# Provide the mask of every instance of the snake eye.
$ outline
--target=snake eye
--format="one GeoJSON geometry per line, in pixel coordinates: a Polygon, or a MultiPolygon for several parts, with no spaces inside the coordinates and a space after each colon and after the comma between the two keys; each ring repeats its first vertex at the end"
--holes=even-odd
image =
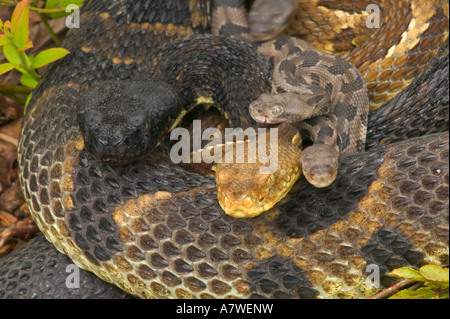
{"type": "Polygon", "coordinates": [[[272,174],[268,173],[262,173],[264,174],[259,174],[256,179],[256,183],[257,181],[258,185],[262,185],[266,184],[266,185],[270,186],[274,183],[272,183],[273,179],[272,174]]]}
{"type": "Polygon", "coordinates": [[[90,111],[85,114],[85,122],[87,126],[92,128],[93,127],[98,126],[96,125],[100,124],[102,117],[101,113],[97,111],[90,111]]]}
{"type": "Polygon", "coordinates": [[[233,177],[233,176],[232,172],[231,172],[226,169],[221,169],[223,170],[216,171],[218,181],[223,184],[225,184],[229,182],[233,177]]]}
{"type": "Polygon", "coordinates": [[[129,120],[130,124],[136,127],[142,125],[146,118],[146,115],[144,114],[134,114],[129,117],[129,120]]]}
{"type": "Polygon", "coordinates": [[[286,18],[283,16],[279,16],[274,20],[274,24],[279,27],[281,27],[285,25],[286,23],[286,18]]]}
{"type": "Polygon", "coordinates": [[[278,116],[282,114],[283,112],[283,108],[279,105],[275,105],[270,108],[270,113],[274,116],[278,116]]]}

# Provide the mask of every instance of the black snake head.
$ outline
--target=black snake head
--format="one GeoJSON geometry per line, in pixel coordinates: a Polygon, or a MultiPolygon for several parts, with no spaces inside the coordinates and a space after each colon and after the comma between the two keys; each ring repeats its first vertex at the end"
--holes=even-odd
{"type": "Polygon", "coordinates": [[[153,80],[149,81],[107,81],[94,84],[81,95],[78,105],[77,119],[84,141],[85,147],[96,159],[114,164],[121,164],[128,163],[148,153],[159,143],[162,133],[166,133],[173,124],[179,112],[181,104],[176,90],[166,83],[161,81],[153,80]]]}

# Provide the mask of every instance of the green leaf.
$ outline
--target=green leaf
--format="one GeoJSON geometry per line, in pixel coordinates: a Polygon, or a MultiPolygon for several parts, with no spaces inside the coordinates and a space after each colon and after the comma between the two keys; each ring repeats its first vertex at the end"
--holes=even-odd
{"type": "Polygon", "coordinates": [[[12,33],[18,44],[20,49],[28,48],[32,46],[31,42],[28,37],[29,37],[29,13],[28,0],[24,0],[17,4],[12,15],[11,21],[13,28],[12,33]]]}
{"type": "Polygon", "coordinates": [[[11,24],[13,28],[17,28],[18,25],[25,11],[28,6],[28,4],[29,0],[23,0],[16,5],[12,14],[11,20],[11,24]]]}
{"type": "Polygon", "coordinates": [[[80,6],[83,4],[84,0],[47,0],[45,6],[46,9],[53,9],[64,8],[68,6],[70,4],[74,4],[80,6]]]}
{"type": "Polygon", "coordinates": [[[6,21],[5,21],[2,27],[1,26],[2,31],[6,33],[5,31],[7,31],[13,28],[12,27],[12,26],[10,21],[8,20],[6,21]]]}
{"type": "Polygon", "coordinates": [[[2,63],[4,64],[0,64],[0,75],[1,75],[13,69],[14,69],[14,65],[10,63],[2,63]]]}
{"type": "MultiPolygon", "coordinates": [[[[72,4],[76,5],[80,7],[83,4],[84,0],[47,0],[45,6],[46,9],[65,9],[68,5],[72,4]]],[[[57,19],[68,15],[71,14],[71,11],[68,12],[54,13],[48,15],[53,19],[57,19]]]]}
{"type": "Polygon", "coordinates": [[[434,265],[426,265],[422,267],[421,266],[420,271],[421,275],[427,279],[427,280],[441,282],[449,282],[449,269],[447,269],[434,265]]]}
{"type": "Polygon", "coordinates": [[[10,43],[10,41],[6,36],[6,35],[3,37],[0,36],[0,47],[2,46],[10,43]]]}
{"type": "Polygon", "coordinates": [[[33,42],[30,40],[27,41],[23,43],[19,43],[19,47],[17,51],[23,51],[33,47],[33,42]]]}
{"type": "Polygon", "coordinates": [[[22,85],[30,87],[34,89],[36,86],[38,82],[32,77],[28,74],[26,73],[22,75],[20,79],[20,82],[22,85]]]}
{"type": "Polygon", "coordinates": [[[69,51],[63,48],[52,48],[40,52],[40,53],[35,56],[33,66],[35,68],[39,68],[63,57],[69,53],[69,51]]]}
{"type": "Polygon", "coordinates": [[[430,299],[436,296],[435,292],[427,288],[420,288],[416,290],[410,290],[406,289],[399,292],[388,298],[391,299],[430,299]]]}
{"type": "Polygon", "coordinates": [[[34,64],[34,59],[36,58],[32,55],[26,55],[26,57],[28,60],[31,66],[32,65],[34,64]]]}
{"type": "Polygon", "coordinates": [[[23,68],[19,66],[15,65],[16,70],[23,74],[27,74],[28,72],[23,68]]]}
{"type": "Polygon", "coordinates": [[[425,281],[425,279],[418,270],[413,269],[409,267],[402,267],[400,268],[394,269],[393,271],[389,273],[389,276],[397,277],[414,280],[419,281],[425,281]]]}
{"type": "Polygon", "coordinates": [[[24,114],[26,113],[27,107],[32,97],[32,91],[28,96],[27,98],[24,107],[25,105],[24,110],[24,114]]]}
{"type": "Polygon", "coordinates": [[[19,55],[17,51],[12,44],[5,44],[3,47],[3,52],[8,61],[13,64],[20,65],[21,63],[21,61],[19,55]]]}

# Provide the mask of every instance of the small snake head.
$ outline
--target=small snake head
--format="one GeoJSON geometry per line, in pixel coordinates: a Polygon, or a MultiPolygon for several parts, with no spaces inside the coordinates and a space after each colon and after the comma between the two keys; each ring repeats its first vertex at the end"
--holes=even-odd
{"type": "Polygon", "coordinates": [[[250,32],[255,39],[259,41],[266,41],[274,38],[278,35],[288,26],[291,19],[297,11],[298,5],[298,0],[280,0],[275,3],[273,0],[255,0],[249,14],[249,24],[250,32]]]}
{"type": "Polygon", "coordinates": [[[309,183],[318,188],[328,187],[337,177],[340,154],[334,147],[323,144],[314,144],[304,149],[300,157],[303,173],[309,183]]]}
{"type": "Polygon", "coordinates": [[[255,121],[259,123],[272,124],[278,124],[286,121],[285,110],[285,105],[284,100],[280,99],[278,95],[263,93],[260,97],[252,102],[249,107],[249,111],[251,116],[255,121]]]}
{"type": "Polygon", "coordinates": [[[249,112],[251,116],[256,122],[268,124],[290,123],[302,121],[312,117],[310,116],[319,110],[326,109],[331,104],[330,95],[321,89],[315,92],[299,93],[288,92],[282,93],[263,93],[249,105],[249,112]]]}
{"type": "Polygon", "coordinates": [[[109,81],[97,83],[85,91],[80,98],[78,105],[77,119],[84,141],[85,147],[96,159],[114,164],[122,164],[130,162],[143,156],[156,146],[162,133],[166,133],[170,125],[175,119],[180,107],[178,96],[172,87],[165,83],[157,81],[109,81]]]}
{"type": "Polygon", "coordinates": [[[299,146],[301,142],[300,134],[294,127],[284,123],[275,128],[272,128],[268,131],[258,133],[257,143],[252,145],[252,139],[246,141],[243,149],[239,150],[238,143],[234,143],[233,151],[229,159],[234,158],[228,161],[225,153],[225,162],[215,164],[217,190],[219,203],[226,214],[239,218],[256,216],[270,209],[289,192],[301,174],[300,159],[301,152],[299,146]],[[273,136],[273,129],[277,131],[276,139],[273,136]],[[264,151],[260,148],[264,143],[264,151]]]}
{"type": "Polygon", "coordinates": [[[259,169],[259,165],[251,164],[236,164],[218,164],[216,167],[216,182],[218,189],[218,200],[222,208],[227,214],[237,218],[248,217],[253,217],[258,215],[269,208],[264,205],[271,187],[274,182],[274,175],[269,173],[260,174],[259,169]]]}

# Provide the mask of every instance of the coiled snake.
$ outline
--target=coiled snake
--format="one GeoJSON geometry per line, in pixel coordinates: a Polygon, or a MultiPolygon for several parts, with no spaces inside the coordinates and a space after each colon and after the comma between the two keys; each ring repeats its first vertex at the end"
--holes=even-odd
{"type": "MultiPolygon", "coordinates": [[[[143,160],[117,166],[96,160],[86,150],[76,118],[77,101],[88,86],[98,82],[121,80],[122,88],[104,91],[115,95],[109,101],[126,98],[120,92],[134,87],[133,81],[166,81],[178,91],[182,103],[215,103],[227,112],[234,125],[245,127],[251,125],[247,109],[236,107],[249,104],[261,94],[270,90],[271,65],[245,44],[228,38],[201,36],[172,41],[189,35],[206,33],[209,29],[207,1],[152,1],[140,2],[123,0],[113,2],[91,1],[84,4],[80,30],[71,30],[64,43],[72,53],[51,67],[34,93],[24,120],[19,150],[20,173],[25,195],[36,222],[53,244],[81,267],[137,296],[182,298],[269,297],[283,298],[348,297],[368,296],[377,289],[365,281],[367,266],[374,264],[384,275],[390,269],[405,265],[418,266],[426,262],[448,264],[448,3],[419,1],[385,2],[393,8],[386,11],[385,21],[371,44],[360,46],[348,59],[365,75],[372,98],[377,103],[383,99],[372,94],[388,87],[393,91],[406,88],[388,102],[369,115],[366,147],[421,135],[398,143],[374,148],[347,158],[340,165],[336,181],[328,187],[316,190],[301,179],[287,198],[271,210],[255,218],[236,219],[224,214],[217,203],[216,188],[211,178],[188,172],[171,163],[165,156],[155,152],[143,160]],[[393,12],[404,14],[401,26],[392,21],[393,12]],[[391,77],[402,84],[387,85],[391,77]]],[[[38,286],[29,274],[47,276],[42,263],[60,271],[63,260],[39,238],[31,242],[41,247],[38,253],[25,246],[22,258],[19,250],[0,263],[0,296],[36,296],[38,286]]],[[[55,282],[39,296],[60,296],[66,274],[55,271],[55,282]]],[[[175,120],[176,114],[169,114],[157,133],[175,120]]],[[[393,280],[383,275],[381,286],[388,286],[393,280]]],[[[130,117],[137,123],[143,122],[139,117],[130,117]]],[[[92,285],[92,295],[99,291],[92,285]]]]}

